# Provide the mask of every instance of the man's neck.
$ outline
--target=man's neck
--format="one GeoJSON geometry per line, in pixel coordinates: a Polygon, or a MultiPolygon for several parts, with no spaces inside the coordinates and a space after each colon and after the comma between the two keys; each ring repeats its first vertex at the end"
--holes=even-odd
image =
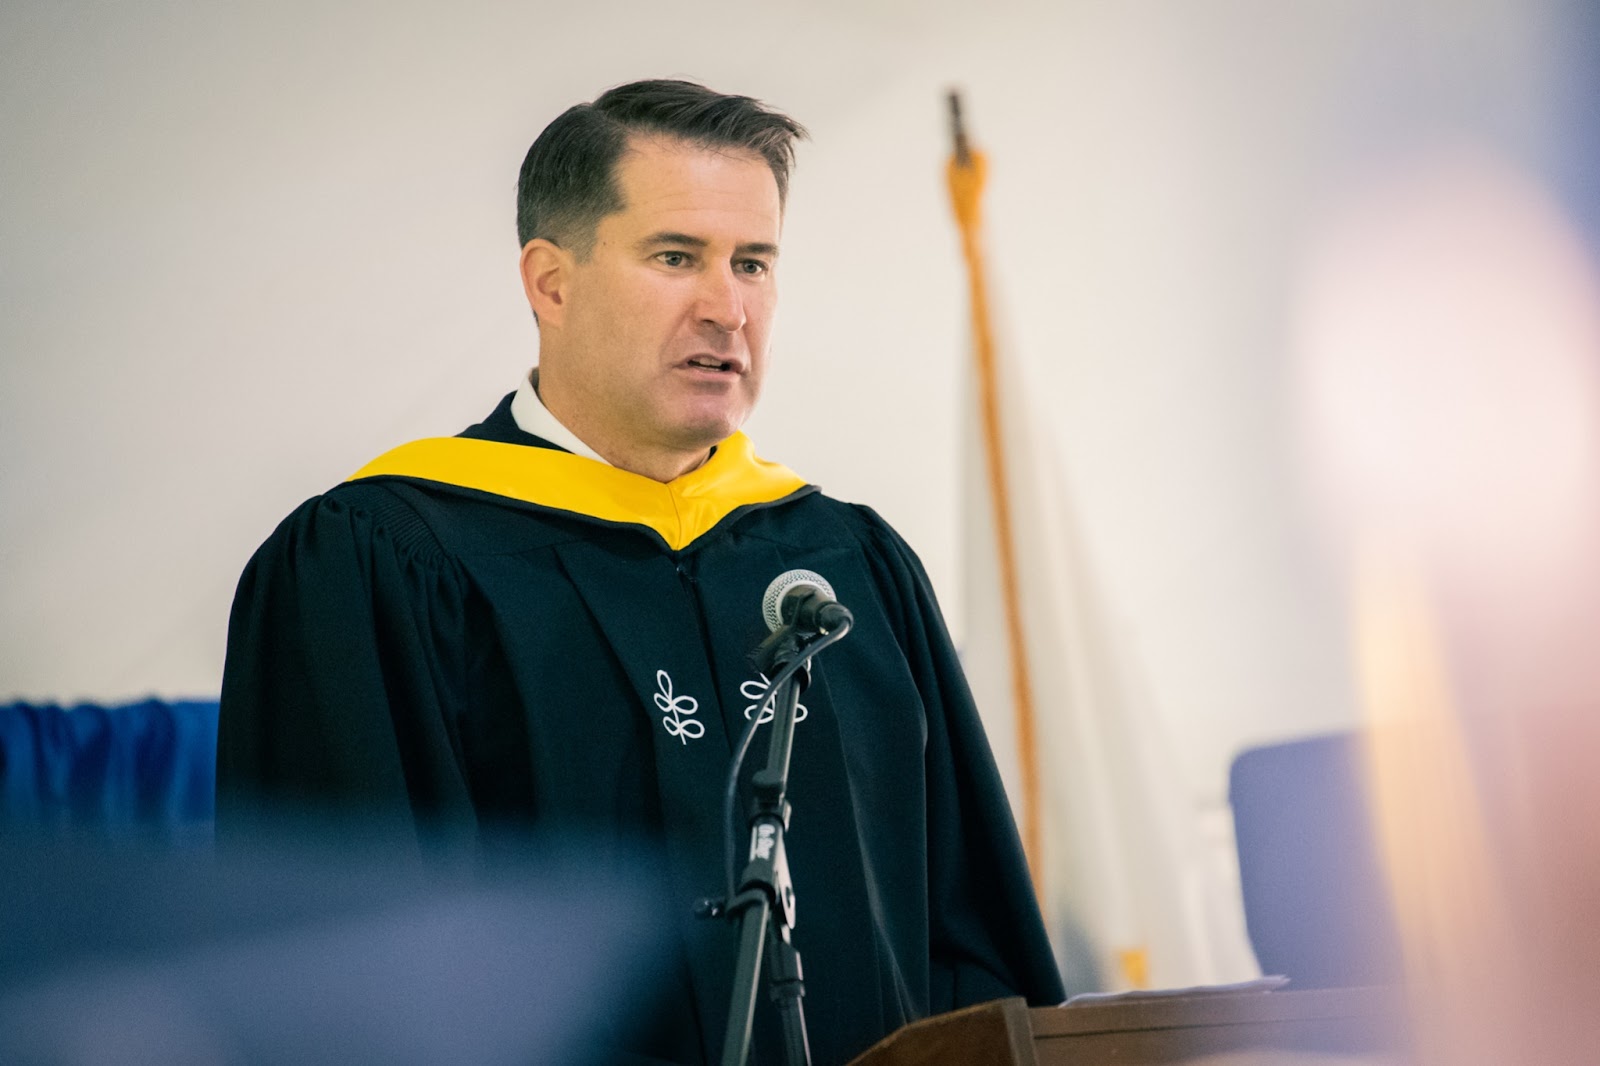
{"type": "Polygon", "coordinates": [[[614,466],[662,483],[668,483],[698,468],[706,462],[712,452],[708,449],[687,454],[654,452],[637,454],[626,451],[608,453],[601,450],[602,455],[614,466]]]}
{"type": "Polygon", "coordinates": [[[538,392],[539,368],[535,367],[519,384],[512,398],[511,414],[518,427],[525,432],[541,438],[569,452],[602,463],[607,461],[583,441],[549,411],[538,392]]]}
{"type": "MultiPolygon", "coordinates": [[[[547,382],[541,382],[539,369],[535,368],[529,378],[529,398],[543,416],[562,430],[571,440],[556,439],[551,441],[579,454],[586,454],[616,467],[662,483],[669,482],[700,467],[709,457],[713,449],[709,448],[684,451],[631,447],[625,444],[611,442],[604,433],[585,421],[570,409],[563,410],[559,390],[555,390],[554,403],[547,382]]],[[[549,432],[539,433],[538,428],[523,424],[524,418],[518,418],[521,428],[547,437],[560,436],[549,432]]],[[[522,410],[529,411],[529,405],[524,404],[522,410]]],[[[514,416],[518,407],[514,404],[514,416]]]]}

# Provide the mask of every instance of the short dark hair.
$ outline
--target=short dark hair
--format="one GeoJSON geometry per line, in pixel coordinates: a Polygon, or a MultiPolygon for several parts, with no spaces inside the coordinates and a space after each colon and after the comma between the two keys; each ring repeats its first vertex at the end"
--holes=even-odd
{"type": "Polygon", "coordinates": [[[709,149],[738,149],[756,153],[766,161],[775,179],[782,206],[794,157],[793,142],[808,135],[796,121],[750,97],[718,93],[700,84],[683,80],[643,80],[612,88],[592,102],[570,107],[546,127],[530,148],[520,170],[517,195],[517,227],[520,246],[542,236],[586,259],[591,252],[600,219],[625,207],[615,176],[616,164],[634,134],[659,134],[709,149]]]}

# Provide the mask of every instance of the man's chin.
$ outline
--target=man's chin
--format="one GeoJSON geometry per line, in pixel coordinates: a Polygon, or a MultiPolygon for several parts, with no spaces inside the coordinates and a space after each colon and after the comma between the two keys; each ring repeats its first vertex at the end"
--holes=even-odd
{"type": "Polygon", "coordinates": [[[680,437],[677,449],[682,454],[706,453],[737,432],[737,427],[723,431],[699,433],[680,437]]]}
{"type": "Polygon", "coordinates": [[[690,420],[680,423],[675,436],[684,452],[708,449],[720,443],[737,432],[744,421],[743,416],[736,418],[721,415],[690,420]]]}

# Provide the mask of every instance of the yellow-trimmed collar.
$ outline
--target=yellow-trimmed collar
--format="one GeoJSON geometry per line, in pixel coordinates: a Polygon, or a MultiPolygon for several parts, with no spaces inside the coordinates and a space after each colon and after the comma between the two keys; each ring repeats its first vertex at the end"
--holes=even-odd
{"type": "Polygon", "coordinates": [[[605,521],[641,525],[654,530],[673,551],[686,547],[740,507],[777,501],[807,486],[805,481],[784,466],[756,458],[751,441],[741,432],[720,443],[712,457],[694,470],[666,484],[587,458],[548,448],[459,437],[421,439],[393,449],[361,468],[349,481],[382,476],[405,477],[464,487],[605,521]]]}

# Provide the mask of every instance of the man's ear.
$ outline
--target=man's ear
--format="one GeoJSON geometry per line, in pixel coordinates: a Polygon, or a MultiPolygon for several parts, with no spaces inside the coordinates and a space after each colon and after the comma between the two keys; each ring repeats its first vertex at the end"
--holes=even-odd
{"type": "Polygon", "coordinates": [[[545,238],[534,238],[524,245],[520,259],[520,271],[527,299],[540,324],[560,326],[566,309],[573,261],[570,253],[545,238]]]}

